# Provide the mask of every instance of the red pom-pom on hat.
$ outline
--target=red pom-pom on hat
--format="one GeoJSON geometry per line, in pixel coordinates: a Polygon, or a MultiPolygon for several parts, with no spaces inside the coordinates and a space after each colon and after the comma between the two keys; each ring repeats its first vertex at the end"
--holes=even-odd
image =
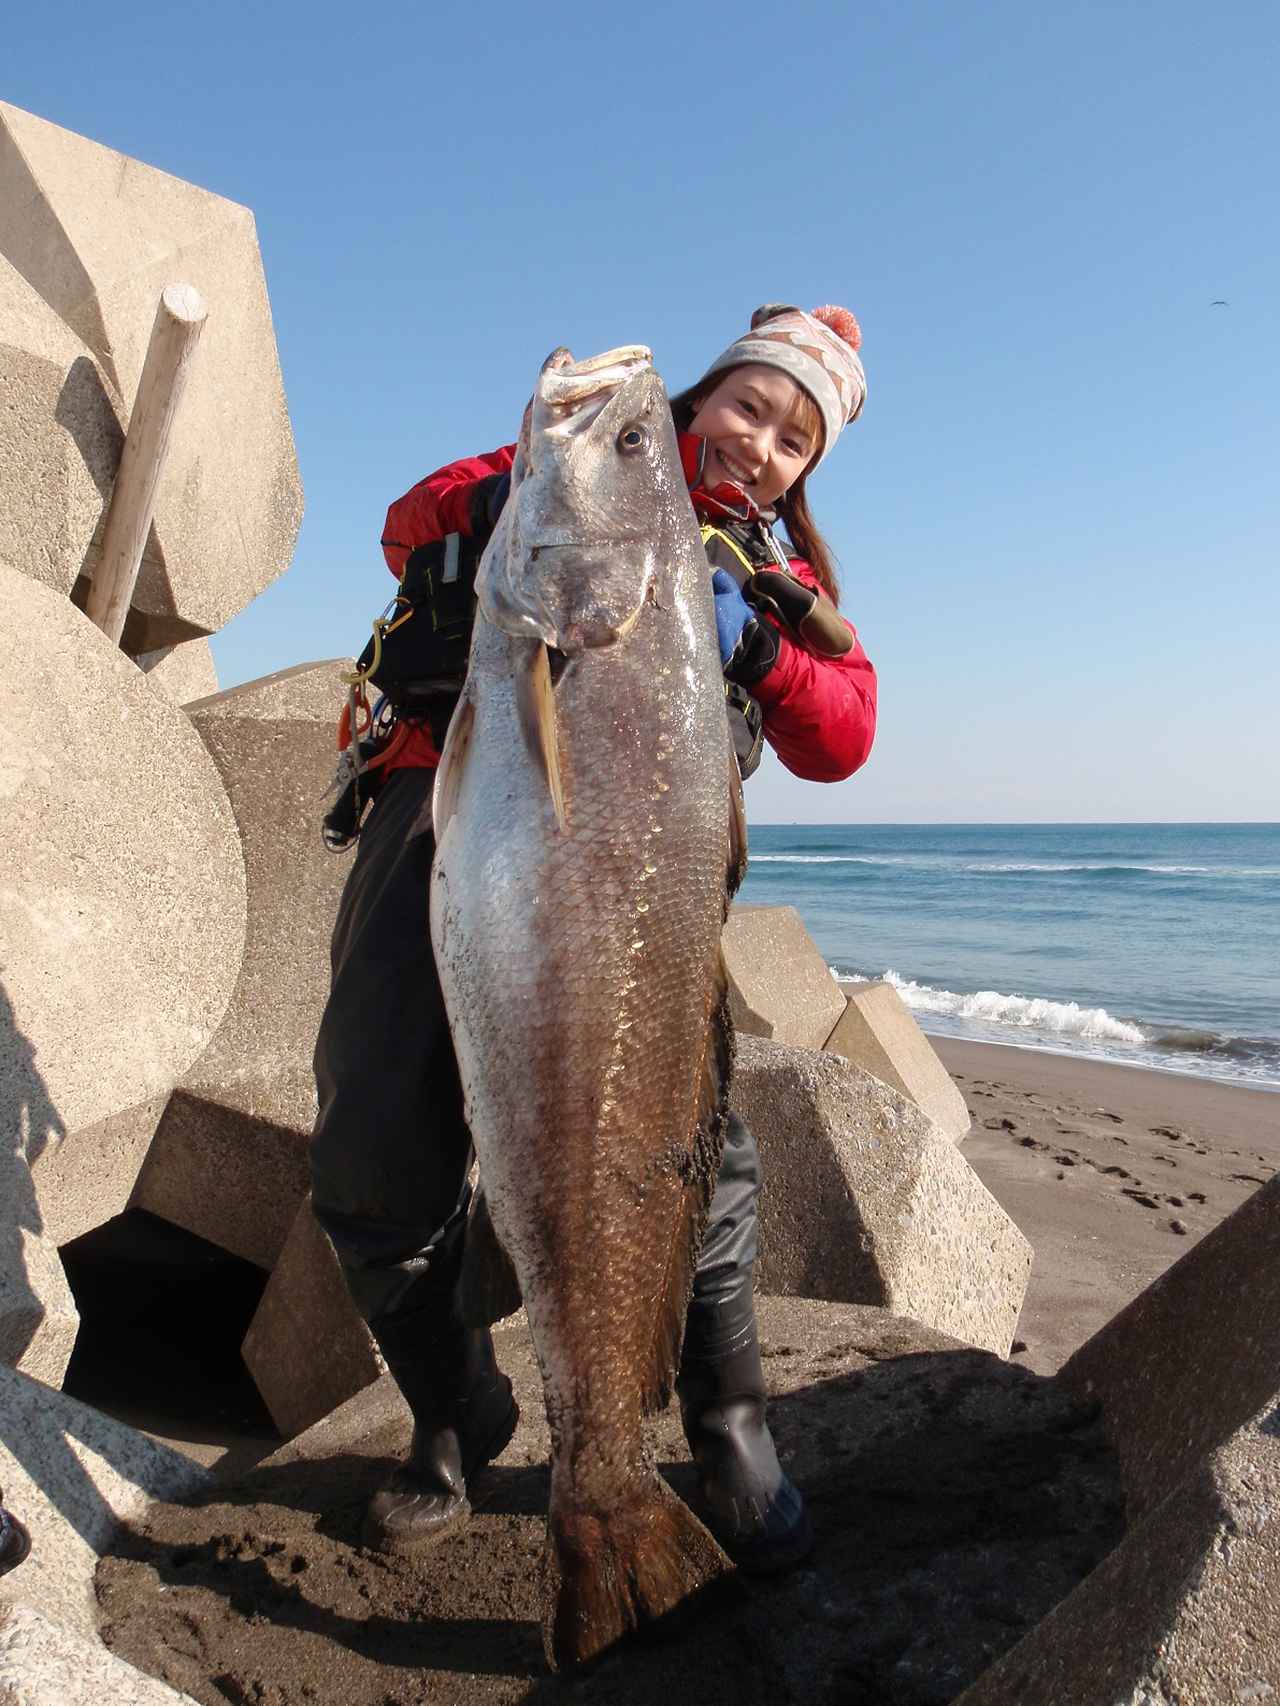
{"type": "Polygon", "coordinates": [[[856,352],[861,346],[862,335],[859,323],[851,311],[838,305],[822,305],[811,310],[812,317],[829,327],[834,332],[856,352]]]}

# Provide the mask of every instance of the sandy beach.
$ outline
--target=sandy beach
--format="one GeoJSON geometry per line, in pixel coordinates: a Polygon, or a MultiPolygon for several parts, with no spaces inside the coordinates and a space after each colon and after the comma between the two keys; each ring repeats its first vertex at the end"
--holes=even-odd
{"type": "Polygon", "coordinates": [[[1027,1049],[931,1038],[966,1099],[974,1124],[962,1152],[1032,1244],[1035,1254],[1030,1286],[1018,1329],[1019,1361],[1041,1373],[1051,1373],[1084,1341],[1280,1168],[1280,1094],[1027,1049]]]}

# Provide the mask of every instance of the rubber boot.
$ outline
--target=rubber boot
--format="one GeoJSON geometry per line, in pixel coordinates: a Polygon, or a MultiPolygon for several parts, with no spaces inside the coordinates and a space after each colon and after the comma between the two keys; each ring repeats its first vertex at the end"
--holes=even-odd
{"type": "Polygon", "coordinates": [[[746,1574],[770,1574],[790,1569],[812,1550],[813,1534],[803,1497],[781,1467],[766,1419],[766,1393],[758,1339],[752,1322],[750,1336],[722,1357],[700,1359],[687,1347],[677,1385],[686,1439],[698,1469],[704,1521],[726,1552],[746,1574]]]}
{"type": "Polygon", "coordinates": [[[25,1561],[31,1550],[30,1536],[24,1525],[0,1505],[0,1577],[16,1568],[25,1561]]]}
{"type": "Polygon", "coordinates": [[[403,1324],[380,1324],[375,1330],[377,1342],[415,1418],[409,1457],[370,1502],[364,1525],[364,1544],[386,1552],[416,1551],[430,1546],[469,1518],[468,1482],[506,1448],[515,1431],[519,1415],[509,1379],[497,1367],[490,1331],[452,1326],[444,1335],[419,1339],[413,1356],[403,1324]]]}

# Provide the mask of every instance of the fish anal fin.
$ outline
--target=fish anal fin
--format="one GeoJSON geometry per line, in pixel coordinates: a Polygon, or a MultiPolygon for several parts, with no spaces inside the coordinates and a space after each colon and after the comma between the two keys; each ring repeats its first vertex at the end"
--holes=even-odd
{"type": "Polygon", "coordinates": [[[547,1661],[553,1670],[568,1670],[589,1662],[633,1629],[663,1617],[733,1573],[733,1565],[709,1532],[655,1473],[634,1499],[603,1512],[563,1511],[553,1502],[548,1524],[547,1603],[543,1634],[547,1661]]]}
{"type": "Polygon", "coordinates": [[[519,670],[516,679],[517,710],[522,733],[529,755],[538,766],[547,784],[558,828],[563,832],[566,826],[565,800],[560,765],[555,698],[547,646],[539,641],[531,647],[527,665],[519,670]]]}
{"type": "Polygon", "coordinates": [[[467,1326],[487,1327],[517,1312],[522,1304],[521,1288],[514,1266],[493,1224],[482,1186],[474,1192],[469,1207],[458,1292],[458,1307],[467,1326]]]}
{"type": "Polygon", "coordinates": [[[435,779],[432,795],[432,815],[435,840],[438,847],[455,812],[470,747],[475,718],[475,706],[465,689],[449,725],[435,779]]]}
{"type": "Polygon", "coordinates": [[[646,1415],[658,1412],[669,1401],[678,1368],[687,1312],[711,1202],[721,1164],[734,1052],[734,1036],[728,997],[728,976],[722,952],[718,951],[710,995],[707,1040],[699,1070],[696,1117],[692,1148],[681,1169],[685,1184],[684,1199],[672,1240],[664,1285],[657,1313],[650,1365],[643,1371],[641,1399],[646,1415]]]}

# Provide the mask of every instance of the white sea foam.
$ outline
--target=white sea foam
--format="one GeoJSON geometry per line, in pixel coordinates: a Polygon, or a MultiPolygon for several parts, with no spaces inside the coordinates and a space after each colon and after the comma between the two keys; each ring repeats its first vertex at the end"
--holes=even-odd
{"type": "Polygon", "coordinates": [[[1083,861],[1065,862],[970,863],[962,867],[966,872],[976,874],[1007,873],[1123,872],[1128,871],[1156,874],[1243,877],[1259,876],[1272,877],[1280,876],[1280,867],[1212,867],[1196,865],[1153,864],[1110,861],[1087,862],[1083,861]]]}
{"type": "MultiPolygon", "coordinates": [[[[1147,1040],[1139,1026],[1112,1016],[1102,1008],[1085,1008],[1076,1003],[986,991],[964,994],[934,988],[902,977],[890,968],[881,979],[895,987],[906,1006],[916,1013],[983,1022],[1053,1036],[1141,1045],[1147,1040]]],[[[843,981],[861,982],[870,980],[850,976],[843,981]]]]}

